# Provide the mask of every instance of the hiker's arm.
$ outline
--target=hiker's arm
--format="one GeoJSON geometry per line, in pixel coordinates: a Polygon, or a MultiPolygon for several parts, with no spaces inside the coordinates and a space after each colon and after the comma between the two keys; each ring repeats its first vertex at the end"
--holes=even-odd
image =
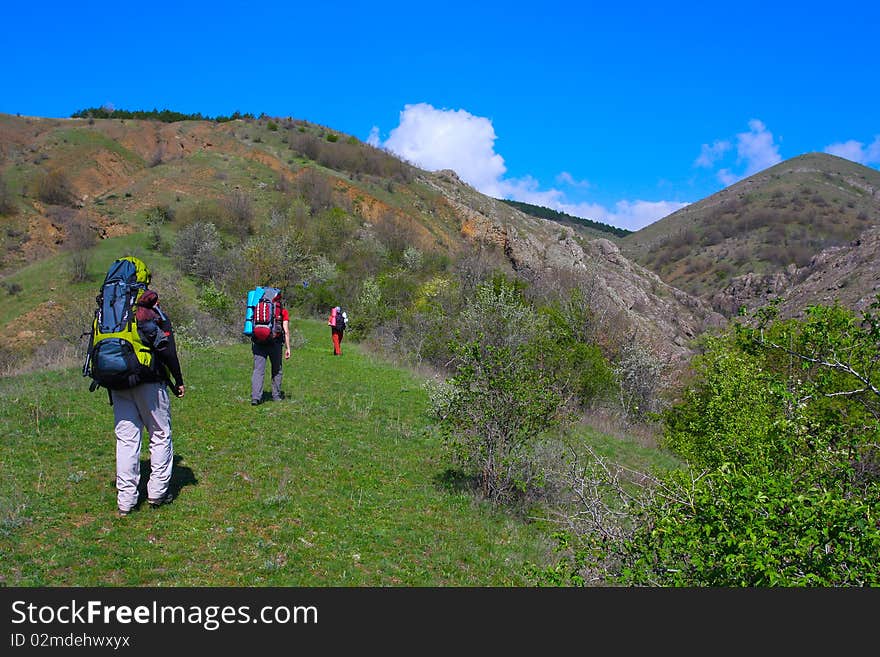
{"type": "Polygon", "coordinates": [[[284,320],[282,324],[284,333],[286,351],[285,349],[285,358],[289,358],[291,353],[290,349],[289,320],[284,320]]]}
{"type": "Polygon", "coordinates": [[[174,340],[173,333],[168,336],[168,344],[163,348],[155,350],[157,355],[168,368],[173,378],[173,386],[176,396],[183,396],[184,386],[183,378],[174,340]]]}
{"type": "Polygon", "coordinates": [[[176,397],[182,397],[184,393],[184,383],[179,360],[176,348],[176,344],[173,331],[170,320],[165,319],[159,323],[159,329],[165,333],[167,340],[163,346],[154,350],[160,360],[166,365],[173,378],[173,386],[176,397]]]}

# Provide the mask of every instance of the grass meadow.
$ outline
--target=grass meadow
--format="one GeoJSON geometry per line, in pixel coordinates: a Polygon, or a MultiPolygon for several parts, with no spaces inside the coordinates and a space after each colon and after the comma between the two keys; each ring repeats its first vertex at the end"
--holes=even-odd
{"type": "MultiPolygon", "coordinates": [[[[248,343],[212,348],[180,348],[187,393],[183,399],[171,399],[175,461],[171,489],[178,495],[172,504],[154,510],[144,502],[129,517],[117,518],[112,409],[103,388],[91,393],[78,368],[46,371],[0,378],[0,586],[529,586],[522,566],[549,558],[548,528],[478,501],[471,493],[448,484],[451,462],[431,429],[422,377],[387,363],[352,344],[344,342],[342,358],[333,358],[328,328],[321,321],[292,319],[297,345],[284,367],[284,400],[251,407],[249,391],[252,359],[248,343]]],[[[652,451],[628,445],[629,458],[644,459],[652,451]]],[[[149,466],[146,444],[142,453],[143,490],[149,466]]],[[[612,451],[617,440],[605,437],[603,451],[612,451]]]]}

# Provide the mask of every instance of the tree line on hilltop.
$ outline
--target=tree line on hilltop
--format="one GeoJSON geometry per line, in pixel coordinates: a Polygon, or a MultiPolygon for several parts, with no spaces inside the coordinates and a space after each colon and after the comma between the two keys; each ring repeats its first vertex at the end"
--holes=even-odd
{"type": "Polygon", "coordinates": [[[187,114],[166,109],[159,110],[155,108],[151,110],[126,110],[107,107],[97,107],[78,110],[71,114],[71,118],[100,119],[121,119],[154,120],[169,123],[184,121],[204,121],[225,122],[242,119],[255,119],[255,114],[236,111],[227,116],[221,115],[212,117],[198,113],[187,114]]]}

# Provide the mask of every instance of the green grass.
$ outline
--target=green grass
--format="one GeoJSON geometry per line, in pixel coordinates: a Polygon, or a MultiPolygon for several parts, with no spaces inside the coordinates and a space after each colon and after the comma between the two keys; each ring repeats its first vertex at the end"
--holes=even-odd
{"type": "Polygon", "coordinates": [[[188,395],[172,401],[176,462],[173,485],[181,489],[175,503],[156,510],[144,505],[127,518],[116,518],[112,409],[103,390],[92,393],[77,369],[0,379],[0,584],[26,586],[395,586],[524,585],[520,564],[543,559],[546,544],[541,530],[437,483],[449,464],[426,424],[427,397],[418,378],[364,355],[356,346],[345,344],[343,358],[332,358],[329,334],[321,321],[294,321],[306,340],[285,364],[284,401],[249,406],[251,355],[247,343],[213,350],[181,350],[188,395]]]}
{"type": "Polygon", "coordinates": [[[81,128],[55,129],[47,139],[55,146],[63,151],[69,151],[76,148],[80,156],[89,150],[107,150],[117,154],[131,163],[141,167],[145,164],[143,158],[123,146],[115,140],[93,129],[81,128]]]}
{"type": "Polygon", "coordinates": [[[62,252],[29,264],[2,278],[3,282],[20,285],[22,290],[15,295],[10,295],[0,288],[0,327],[42,303],[50,302],[69,308],[73,302],[88,304],[89,313],[94,307],[94,299],[111,263],[121,255],[129,252],[139,254],[155,269],[163,266],[172,267],[169,257],[147,250],[148,238],[143,232],[101,240],[91,249],[88,261],[89,281],[71,284],[68,267],[70,253],[62,252]]]}
{"type": "Polygon", "coordinates": [[[629,468],[644,472],[667,472],[684,467],[684,462],[673,454],[665,450],[641,445],[635,438],[611,436],[583,424],[574,431],[576,438],[589,444],[597,456],[606,460],[624,465],[629,468]]]}
{"type": "MultiPolygon", "coordinates": [[[[530,586],[522,566],[543,563],[549,554],[549,528],[492,507],[446,481],[451,462],[429,426],[427,395],[418,376],[390,365],[346,341],[343,358],[333,358],[329,332],[323,321],[292,319],[292,327],[304,340],[284,365],[284,401],[250,406],[251,357],[249,343],[213,348],[180,348],[188,394],[172,401],[175,465],[172,488],[180,491],[173,504],[154,510],[143,504],[127,518],[116,518],[113,416],[105,390],[90,391],[78,368],[0,378],[0,586],[530,586]]],[[[639,467],[670,465],[659,452],[584,429],[576,432],[603,455],[639,467]]],[[[141,465],[147,466],[148,452],[144,446],[141,465]]]]}

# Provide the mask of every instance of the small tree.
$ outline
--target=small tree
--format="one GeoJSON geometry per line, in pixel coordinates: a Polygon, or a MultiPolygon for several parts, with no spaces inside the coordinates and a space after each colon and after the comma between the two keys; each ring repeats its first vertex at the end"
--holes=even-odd
{"type": "Polygon", "coordinates": [[[472,330],[479,315],[487,331],[478,330],[475,337],[452,345],[455,361],[455,375],[431,391],[432,412],[439,422],[440,433],[459,465],[468,473],[475,476],[483,496],[496,504],[508,502],[536,487],[542,476],[535,468],[532,453],[541,437],[566,421],[568,417],[566,390],[559,386],[555,368],[545,361],[546,331],[540,317],[526,305],[512,284],[499,280],[492,284],[481,286],[471,306],[462,313],[472,330]]]}
{"type": "Polygon", "coordinates": [[[560,424],[564,399],[554,387],[552,373],[541,368],[527,349],[512,349],[508,347],[483,347],[477,341],[457,347],[457,373],[442,386],[432,391],[433,413],[440,423],[440,431],[458,464],[467,472],[475,475],[482,495],[496,504],[510,502],[519,493],[525,493],[539,480],[540,474],[532,470],[529,456],[539,437],[560,424]]]}
{"type": "Polygon", "coordinates": [[[71,282],[76,283],[89,280],[88,268],[91,258],[93,248],[97,240],[96,234],[85,218],[75,209],[63,207],[51,208],[49,213],[55,223],[61,226],[64,233],[63,250],[69,254],[68,267],[71,282]]]}

